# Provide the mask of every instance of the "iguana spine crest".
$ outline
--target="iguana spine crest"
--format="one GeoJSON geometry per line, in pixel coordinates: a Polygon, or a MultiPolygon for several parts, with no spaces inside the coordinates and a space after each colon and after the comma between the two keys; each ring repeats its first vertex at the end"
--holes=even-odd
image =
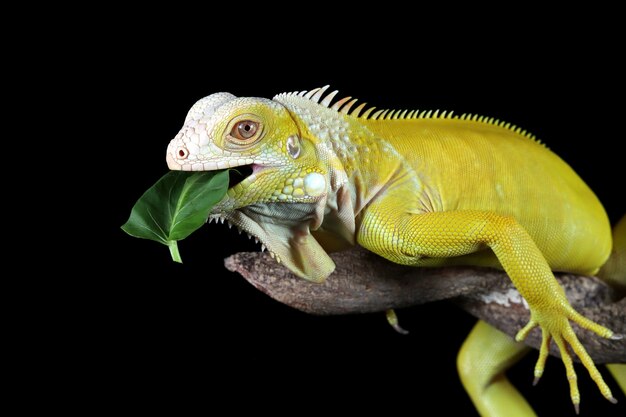
{"type": "Polygon", "coordinates": [[[506,129],[539,143],[543,144],[535,135],[509,122],[503,121],[493,117],[489,117],[471,113],[464,113],[460,115],[455,115],[454,111],[426,110],[390,109],[382,109],[374,111],[376,107],[369,107],[365,110],[367,103],[362,103],[351,111],[352,107],[359,99],[354,99],[350,96],[338,100],[331,105],[332,101],[338,93],[337,89],[323,96],[330,86],[326,86],[306,91],[287,92],[279,94],[274,97],[275,100],[299,98],[316,103],[346,115],[356,118],[368,120],[399,120],[422,119],[453,119],[471,121],[492,125],[506,129]]]}

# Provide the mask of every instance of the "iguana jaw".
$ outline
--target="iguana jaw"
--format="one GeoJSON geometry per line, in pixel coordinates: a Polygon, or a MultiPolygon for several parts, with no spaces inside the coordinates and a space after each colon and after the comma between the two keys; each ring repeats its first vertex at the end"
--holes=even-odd
{"type": "Polygon", "coordinates": [[[211,158],[197,161],[194,163],[188,163],[182,164],[176,161],[172,153],[176,151],[176,146],[171,144],[167,149],[166,160],[169,170],[194,171],[213,171],[227,169],[237,170],[242,175],[231,175],[231,179],[236,177],[236,181],[231,181],[228,191],[228,197],[235,198],[242,192],[252,185],[259,177],[260,173],[271,167],[263,161],[258,161],[252,158],[241,158],[223,157],[211,158]]]}
{"type": "Polygon", "coordinates": [[[273,249],[267,235],[259,225],[255,222],[250,220],[248,216],[242,216],[241,213],[236,213],[233,211],[227,212],[210,214],[207,220],[209,224],[213,222],[218,223],[222,223],[226,222],[231,229],[234,225],[238,230],[239,234],[245,232],[250,240],[254,238],[256,243],[260,244],[262,252],[268,251],[273,258],[275,258],[280,264],[281,258],[273,249]]]}

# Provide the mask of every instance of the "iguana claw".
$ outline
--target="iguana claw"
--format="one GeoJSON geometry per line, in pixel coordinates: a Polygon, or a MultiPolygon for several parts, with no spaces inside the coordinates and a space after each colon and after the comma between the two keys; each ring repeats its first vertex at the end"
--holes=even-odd
{"type": "Polygon", "coordinates": [[[614,340],[619,340],[612,331],[584,317],[578,313],[570,306],[564,306],[565,312],[560,314],[554,311],[542,312],[533,311],[529,323],[519,331],[515,338],[519,342],[525,339],[529,332],[535,327],[540,326],[542,331],[542,342],[537,362],[535,368],[533,385],[537,384],[542,376],[549,351],[550,341],[554,340],[558,347],[565,367],[570,389],[570,396],[577,414],[579,413],[580,395],[578,388],[577,379],[569,347],[573,350],[588,371],[592,379],[597,385],[604,397],[612,403],[617,403],[610,390],[590,357],[578,339],[569,322],[570,319],[583,327],[603,337],[614,340]]]}
{"type": "Polygon", "coordinates": [[[388,321],[388,322],[392,327],[395,330],[399,333],[404,335],[409,334],[409,332],[401,327],[399,324],[397,316],[394,309],[388,309],[386,312],[386,317],[388,321]]]}

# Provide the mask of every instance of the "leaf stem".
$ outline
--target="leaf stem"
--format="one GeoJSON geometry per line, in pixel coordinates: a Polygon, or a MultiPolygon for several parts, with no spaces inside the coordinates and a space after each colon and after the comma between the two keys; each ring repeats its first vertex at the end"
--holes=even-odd
{"type": "Polygon", "coordinates": [[[168,242],[168,245],[170,252],[172,258],[174,262],[182,263],[182,261],[178,248],[177,242],[176,240],[172,240],[168,242]]]}

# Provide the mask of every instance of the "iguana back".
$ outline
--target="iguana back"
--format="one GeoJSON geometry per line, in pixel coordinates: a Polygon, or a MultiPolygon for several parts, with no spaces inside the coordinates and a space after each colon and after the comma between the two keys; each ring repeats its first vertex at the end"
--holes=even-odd
{"type": "MultiPolygon", "coordinates": [[[[542,252],[553,270],[583,273],[595,273],[608,258],[611,248],[611,229],[605,210],[594,194],[573,169],[555,154],[524,132],[492,122],[446,118],[413,118],[388,120],[372,119],[358,120],[377,136],[389,142],[412,166],[423,185],[421,195],[416,196],[415,210],[449,211],[454,210],[487,210],[514,217],[526,229],[542,252]]],[[[493,256],[486,261],[484,256],[469,255],[462,259],[452,259],[447,263],[496,263],[493,256]]]]}

